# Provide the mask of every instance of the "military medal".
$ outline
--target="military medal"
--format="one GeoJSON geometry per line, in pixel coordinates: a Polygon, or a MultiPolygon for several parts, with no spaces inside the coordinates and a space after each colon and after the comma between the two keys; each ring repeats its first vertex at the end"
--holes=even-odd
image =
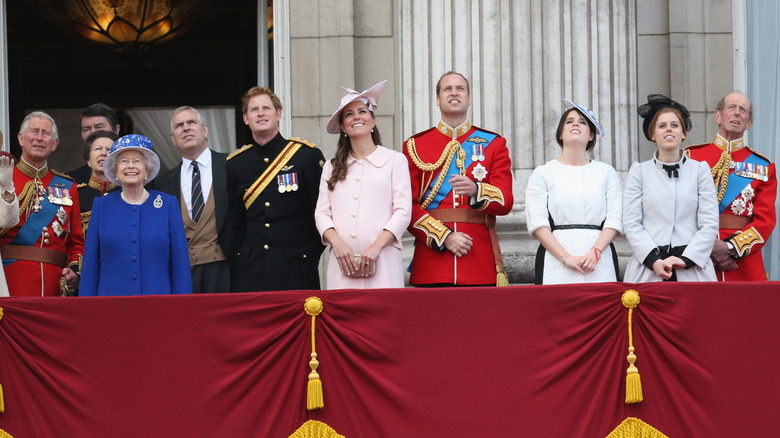
{"type": "Polygon", "coordinates": [[[478,159],[479,161],[483,161],[485,160],[484,151],[484,145],[479,144],[479,154],[478,159]]]}
{"type": "Polygon", "coordinates": [[[158,209],[162,207],[163,205],[163,201],[160,194],[158,194],[153,203],[153,206],[158,209]]]}
{"type": "Polygon", "coordinates": [[[292,191],[292,186],[290,176],[290,174],[284,174],[285,186],[285,191],[288,192],[292,191]]]}
{"type": "Polygon", "coordinates": [[[299,187],[297,179],[297,173],[292,173],[291,175],[290,173],[292,180],[292,184],[291,186],[293,191],[297,191],[299,187]]]}
{"type": "Polygon", "coordinates": [[[58,221],[54,221],[51,225],[51,228],[54,232],[57,237],[61,236],[64,231],[64,230],[62,226],[58,221]]]}
{"type": "Polygon", "coordinates": [[[284,179],[282,175],[277,175],[277,179],[278,189],[279,193],[284,193],[285,191],[285,184],[284,179]]]}
{"type": "Polygon", "coordinates": [[[56,205],[60,205],[71,206],[73,202],[69,194],[69,190],[61,184],[56,184],[52,187],[47,188],[49,202],[56,205]]]}
{"type": "Polygon", "coordinates": [[[64,225],[67,221],[68,217],[67,212],[61,207],[57,210],[56,216],[60,223],[64,225]]]}
{"type": "Polygon", "coordinates": [[[472,144],[472,155],[471,157],[472,161],[478,161],[479,157],[477,153],[477,146],[476,144],[472,144]]]}
{"type": "Polygon", "coordinates": [[[472,174],[477,181],[481,181],[486,177],[488,173],[485,167],[480,163],[475,166],[472,170],[472,174]]]}

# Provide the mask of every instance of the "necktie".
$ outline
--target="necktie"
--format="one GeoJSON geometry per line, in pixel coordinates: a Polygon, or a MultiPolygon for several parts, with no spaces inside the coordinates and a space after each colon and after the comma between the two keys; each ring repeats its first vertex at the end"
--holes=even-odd
{"type": "Polygon", "coordinates": [[[680,164],[669,165],[663,164],[663,169],[666,171],[669,178],[673,178],[671,177],[677,178],[679,177],[678,170],[680,166],[678,165],[680,164]]]}
{"type": "Polygon", "coordinates": [[[196,222],[198,222],[203,210],[204,204],[201,183],[201,179],[198,163],[193,161],[191,197],[191,203],[192,207],[191,211],[192,219],[196,222]]]}

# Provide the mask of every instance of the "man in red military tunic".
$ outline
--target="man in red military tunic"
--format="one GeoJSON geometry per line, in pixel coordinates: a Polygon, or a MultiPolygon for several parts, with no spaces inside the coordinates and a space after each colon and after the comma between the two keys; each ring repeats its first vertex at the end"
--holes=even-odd
{"type": "Polygon", "coordinates": [[[715,265],[718,277],[722,281],[767,280],[761,251],[776,223],[775,203],[777,194],[777,183],[775,165],[766,158],[744,145],[744,132],[750,129],[753,120],[752,105],[742,93],[730,93],[720,100],[715,111],[715,121],[720,127],[714,143],[687,147],[686,152],[690,158],[700,161],[705,161],[710,165],[718,193],[720,215],[719,238],[715,242],[711,257],[715,265]]]}
{"type": "Polygon", "coordinates": [[[78,285],[78,268],[84,247],[77,190],[73,180],[63,174],[49,170],[47,164],[48,157],[56,148],[59,142],[56,124],[48,114],[41,112],[32,112],[23,121],[18,137],[22,150],[22,156],[13,172],[13,183],[19,202],[19,223],[14,227],[0,231],[0,249],[9,290],[11,296],[57,296],[74,292],[78,285]]]}
{"type": "Polygon", "coordinates": [[[437,126],[414,135],[406,141],[403,150],[409,162],[412,191],[412,217],[409,230],[415,238],[415,247],[411,271],[410,283],[419,286],[483,285],[507,284],[495,230],[495,215],[505,215],[511,210],[513,202],[511,164],[505,139],[498,134],[472,126],[467,119],[470,97],[469,83],[463,75],[450,71],[441,77],[436,86],[436,100],[441,112],[441,120],[437,126]]]}

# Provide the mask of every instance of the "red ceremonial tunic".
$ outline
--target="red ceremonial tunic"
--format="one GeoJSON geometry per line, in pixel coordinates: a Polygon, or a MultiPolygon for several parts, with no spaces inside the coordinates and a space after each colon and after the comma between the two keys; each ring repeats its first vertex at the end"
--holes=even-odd
{"type": "MultiPolygon", "coordinates": [[[[77,186],[70,177],[58,173],[58,176],[65,178],[69,184],[67,193],[73,205],[62,205],[56,204],[66,197],[62,192],[55,192],[52,199],[57,207],[44,221],[45,225],[36,230],[37,239],[32,246],[67,253],[67,265],[76,272],[84,249],[77,186]]],[[[17,260],[10,263],[4,258],[5,270],[10,296],[60,296],[60,283],[63,267],[48,263],[25,260],[17,260]]],[[[35,211],[33,207],[36,203],[35,170],[21,162],[13,169],[13,180],[20,207],[20,219],[18,225],[10,229],[0,237],[0,245],[10,245],[25,223],[36,215],[46,214],[42,211],[35,211]],[[33,199],[27,202],[21,196],[28,183],[30,184],[30,195],[33,199]]],[[[41,180],[43,191],[38,198],[46,198],[42,202],[50,202],[49,191],[54,176],[52,172],[47,170],[41,180]]]]}
{"type": "MultiPolygon", "coordinates": [[[[476,197],[455,196],[448,182],[452,175],[460,173],[458,168],[450,167],[443,180],[442,188],[438,192],[438,199],[423,209],[428,190],[436,185],[437,177],[446,163],[446,157],[437,168],[432,168],[446,152],[447,146],[453,139],[453,129],[441,122],[438,127],[418,133],[406,141],[403,151],[409,162],[412,192],[412,218],[408,229],[415,238],[415,247],[411,270],[410,283],[416,285],[445,283],[461,285],[495,285],[497,270],[491,241],[487,226],[481,223],[438,221],[436,209],[453,209],[470,210],[491,215],[507,215],[513,206],[511,163],[505,139],[497,134],[473,127],[467,122],[454,129],[462,156],[466,157],[464,164],[466,177],[478,182],[478,193],[476,197]],[[473,239],[472,249],[465,255],[458,258],[444,247],[444,240],[450,232],[464,232],[473,239]],[[431,167],[431,171],[420,168],[431,167]]],[[[451,161],[456,162],[457,152],[451,161]]]]}
{"type": "MultiPolygon", "coordinates": [[[[739,269],[726,272],[716,270],[719,280],[728,281],[767,280],[761,250],[768,240],[776,222],[775,204],[777,192],[776,166],[764,157],[745,146],[742,139],[729,142],[718,134],[714,143],[687,147],[686,154],[695,160],[707,162],[711,168],[717,166],[724,151],[729,151],[732,161],[726,186],[731,192],[727,191],[719,206],[722,221],[724,216],[735,216],[747,218],[749,222],[743,228],[719,228],[719,239],[730,242],[737,248],[739,269]],[[741,182],[734,175],[739,172],[748,179],[748,183],[741,182]]],[[[715,176],[716,192],[723,186],[715,176]]]]}

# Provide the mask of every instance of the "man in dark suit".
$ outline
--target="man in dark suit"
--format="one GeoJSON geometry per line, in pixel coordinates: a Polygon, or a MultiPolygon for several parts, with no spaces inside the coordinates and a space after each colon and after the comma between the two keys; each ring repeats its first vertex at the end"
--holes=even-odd
{"type": "Polygon", "coordinates": [[[230,269],[227,257],[231,250],[232,234],[228,217],[228,204],[226,184],[226,154],[217,152],[208,148],[208,128],[195,108],[185,106],[175,109],[171,116],[171,138],[183,158],[181,163],[153,181],[153,188],[177,197],[180,204],[188,245],[192,270],[193,293],[218,293],[230,291],[230,269]]]}
{"type": "MultiPolygon", "coordinates": [[[[112,108],[105,104],[101,103],[96,103],[87,107],[81,114],[79,124],[79,128],[83,143],[93,132],[102,131],[109,131],[119,135],[120,127],[118,115],[112,108]]],[[[67,175],[73,178],[77,184],[87,184],[92,174],[92,169],[87,164],[77,169],[67,172],[67,175]]],[[[89,150],[87,149],[84,155],[85,161],[89,161],[89,150]]]]}

